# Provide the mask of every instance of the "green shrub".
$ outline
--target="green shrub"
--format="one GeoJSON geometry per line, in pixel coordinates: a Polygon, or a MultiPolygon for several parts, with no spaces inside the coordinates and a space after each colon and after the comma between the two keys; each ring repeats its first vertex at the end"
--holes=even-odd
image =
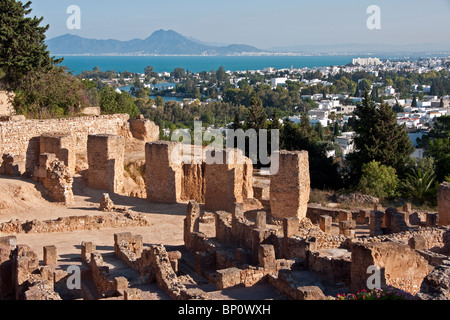
{"type": "Polygon", "coordinates": [[[357,187],[358,191],[362,192],[362,193],[383,199],[390,197],[395,197],[397,193],[399,182],[395,169],[391,167],[383,165],[375,161],[370,161],[372,162],[363,165],[362,170],[362,176],[357,187]]]}

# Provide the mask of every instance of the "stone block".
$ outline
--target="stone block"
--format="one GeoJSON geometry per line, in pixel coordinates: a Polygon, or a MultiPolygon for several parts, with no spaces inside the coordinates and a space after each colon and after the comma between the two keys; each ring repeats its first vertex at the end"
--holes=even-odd
{"type": "Polygon", "coordinates": [[[237,268],[228,268],[230,269],[218,270],[216,273],[216,281],[217,290],[223,290],[229,288],[234,287],[241,284],[241,279],[240,270],[237,268]]]}
{"type": "Polygon", "coordinates": [[[123,192],[124,182],[124,154],[125,140],[123,136],[109,135],[89,135],[87,144],[89,171],[88,172],[88,186],[92,188],[106,190],[112,193],[119,193],[123,192]]]}
{"type": "Polygon", "coordinates": [[[380,280],[381,288],[385,288],[391,286],[401,289],[414,295],[420,291],[420,286],[425,276],[429,273],[428,266],[428,262],[418,253],[407,245],[393,242],[378,242],[380,243],[362,244],[354,244],[352,248],[351,277],[351,289],[354,293],[363,289],[368,290],[367,285],[369,279],[373,274],[373,270],[368,273],[369,267],[374,266],[378,268],[380,280]]]}
{"type": "Polygon", "coordinates": [[[158,142],[146,143],[146,176],[147,198],[150,202],[159,203],[173,204],[181,201],[182,189],[183,168],[181,156],[182,156],[182,151],[181,144],[176,142],[156,141],[158,142]]]}
{"type": "Polygon", "coordinates": [[[319,287],[315,286],[304,286],[302,287],[297,287],[296,292],[296,300],[311,300],[313,301],[326,300],[326,297],[323,292],[319,287]]]}
{"type": "Polygon", "coordinates": [[[306,217],[307,209],[310,193],[309,153],[305,151],[295,152],[281,151],[279,155],[279,169],[277,174],[271,176],[270,197],[271,215],[275,218],[281,219],[286,218],[297,218],[301,220],[306,217]]]}
{"type": "Polygon", "coordinates": [[[43,247],[43,263],[45,266],[50,265],[55,265],[57,262],[57,250],[56,246],[52,245],[53,246],[47,246],[43,247]]]}
{"type": "Polygon", "coordinates": [[[331,216],[322,215],[319,219],[319,225],[321,230],[326,233],[330,234],[332,229],[332,218],[331,216]]]}

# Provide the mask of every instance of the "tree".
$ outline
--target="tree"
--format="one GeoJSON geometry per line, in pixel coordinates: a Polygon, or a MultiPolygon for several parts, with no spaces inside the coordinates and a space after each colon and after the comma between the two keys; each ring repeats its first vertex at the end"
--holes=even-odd
{"type": "Polygon", "coordinates": [[[412,108],[416,108],[418,107],[417,102],[417,98],[414,94],[413,99],[411,105],[412,108]]]}
{"type": "Polygon", "coordinates": [[[350,168],[350,183],[357,183],[361,175],[362,166],[372,161],[376,161],[384,165],[392,167],[400,174],[404,171],[407,162],[414,149],[413,145],[404,127],[397,124],[397,116],[387,104],[383,103],[378,107],[371,101],[369,95],[366,90],[362,105],[358,106],[354,113],[359,119],[355,120],[354,129],[356,133],[355,142],[355,152],[347,156],[347,160],[350,168]]]}
{"type": "Polygon", "coordinates": [[[249,109],[248,110],[248,115],[247,126],[254,129],[258,132],[260,129],[264,129],[266,120],[267,120],[267,116],[264,110],[261,99],[260,99],[255,93],[251,99],[251,105],[249,109]]]}
{"type": "Polygon", "coordinates": [[[399,182],[395,169],[391,167],[383,165],[376,161],[372,161],[362,166],[362,175],[357,188],[362,193],[383,199],[396,196],[399,182]]]}
{"type": "Polygon", "coordinates": [[[27,17],[31,12],[31,0],[24,4],[20,1],[10,0],[0,0],[0,67],[5,73],[5,81],[11,90],[16,90],[22,83],[25,77],[31,73],[44,73],[54,68],[62,59],[55,60],[50,54],[45,43],[45,33],[50,26],[40,26],[43,18],[32,17],[27,17]]]}
{"type": "Polygon", "coordinates": [[[175,68],[171,75],[173,77],[176,79],[181,79],[185,78],[185,76],[186,74],[184,69],[182,68],[175,68]]]}
{"type": "Polygon", "coordinates": [[[426,156],[434,158],[436,166],[436,174],[441,183],[443,178],[450,174],[450,116],[440,116],[442,117],[435,118],[433,126],[428,135],[423,136],[422,139],[418,139],[419,148],[420,147],[425,149],[426,156]]]}

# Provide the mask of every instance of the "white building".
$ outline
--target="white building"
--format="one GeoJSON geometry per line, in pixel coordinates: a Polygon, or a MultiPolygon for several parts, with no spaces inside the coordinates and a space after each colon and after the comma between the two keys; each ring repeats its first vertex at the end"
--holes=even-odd
{"type": "Polygon", "coordinates": [[[335,138],[335,142],[337,142],[341,147],[343,151],[343,156],[345,159],[345,156],[353,152],[354,152],[355,148],[354,137],[355,139],[355,132],[343,132],[342,135],[335,138]]]}
{"type": "Polygon", "coordinates": [[[380,65],[383,63],[377,58],[356,58],[355,60],[354,58],[352,64],[354,65],[367,66],[373,66],[380,65]]]}
{"type": "Polygon", "coordinates": [[[286,78],[273,78],[272,80],[271,78],[272,88],[276,88],[279,85],[283,86],[285,85],[287,80],[289,79],[286,78]]]}

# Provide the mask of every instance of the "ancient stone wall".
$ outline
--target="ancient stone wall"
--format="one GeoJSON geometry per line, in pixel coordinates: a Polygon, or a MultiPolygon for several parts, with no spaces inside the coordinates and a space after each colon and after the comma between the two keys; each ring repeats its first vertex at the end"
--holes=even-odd
{"type": "Polygon", "coordinates": [[[279,170],[277,174],[271,176],[270,197],[271,215],[275,218],[281,219],[291,217],[302,219],[306,217],[310,194],[309,156],[307,151],[295,152],[281,151],[279,158],[279,170]]]}
{"type": "Polygon", "coordinates": [[[382,243],[377,243],[353,246],[352,251],[351,274],[351,289],[355,292],[363,289],[367,289],[367,281],[370,275],[367,270],[372,266],[376,266],[380,270],[381,282],[381,287],[392,286],[413,294],[419,293],[422,281],[429,272],[427,261],[414,250],[408,246],[392,242],[384,242],[382,243]]]}
{"type": "Polygon", "coordinates": [[[130,119],[130,129],[132,134],[134,138],[148,142],[153,142],[159,140],[160,132],[160,128],[153,122],[145,118],[141,115],[135,119],[130,119]]]}
{"type": "Polygon", "coordinates": [[[37,163],[40,152],[40,136],[49,133],[67,132],[74,136],[75,142],[75,152],[81,152],[86,150],[88,135],[93,134],[106,134],[121,135],[127,137],[131,137],[128,120],[130,115],[124,114],[116,114],[114,115],[91,116],[61,119],[39,120],[26,120],[24,117],[18,118],[14,121],[0,121],[0,154],[10,153],[14,155],[24,156],[26,160],[26,167],[28,172],[32,173],[34,167],[37,163]]]}
{"type": "Polygon", "coordinates": [[[47,153],[51,154],[55,154],[57,159],[63,162],[68,169],[71,175],[75,174],[76,158],[76,141],[75,137],[70,133],[44,133],[40,138],[40,154],[44,154],[47,153]]]}
{"type": "Polygon", "coordinates": [[[103,135],[89,135],[87,148],[88,154],[89,173],[88,178],[88,186],[92,188],[107,190],[113,193],[119,193],[123,192],[124,182],[124,162],[125,140],[123,136],[101,134],[103,135]]]}
{"type": "Polygon", "coordinates": [[[179,143],[162,141],[147,143],[145,152],[146,160],[146,175],[147,197],[150,202],[171,204],[176,203],[181,200],[183,171],[181,159],[181,149],[179,143]]]}
{"type": "Polygon", "coordinates": [[[120,213],[86,216],[77,216],[61,218],[55,220],[37,221],[39,220],[27,221],[11,220],[10,222],[0,223],[0,232],[7,234],[28,233],[40,233],[63,232],[67,232],[79,230],[92,230],[106,228],[116,228],[140,226],[147,226],[151,224],[144,214],[129,212],[124,213],[120,213]]]}

